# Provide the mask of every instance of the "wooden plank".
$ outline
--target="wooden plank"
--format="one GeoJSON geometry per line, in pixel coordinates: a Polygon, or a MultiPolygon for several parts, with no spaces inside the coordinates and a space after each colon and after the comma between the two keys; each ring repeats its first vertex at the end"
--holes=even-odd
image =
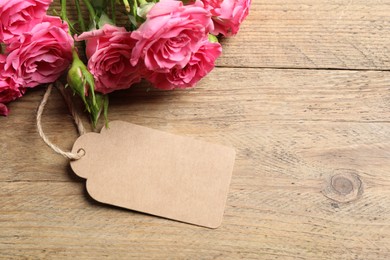
{"type": "MultiPolygon", "coordinates": [[[[390,133],[388,80],[390,72],[370,72],[315,70],[290,70],[217,68],[194,89],[187,91],[148,91],[142,86],[112,94],[110,120],[119,119],[175,133],[237,147],[237,159],[223,225],[220,229],[210,230],[99,204],[90,199],[85,191],[83,180],[74,177],[65,159],[55,154],[42,143],[35,130],[34,117],[43,89],[32,90],[22,99],[11,104],[12,114],[7,118],[0,118],[0,164],[0,250],[4,258],[19,257],[45,258],[56,257],[97,258],[103,256],[115,258],[152,258],[257,259],[386,259],[390,257],[390,174],[390,133]]],[[[55,143],[64,148],[70,148],[77,134],[59,94],[54,91],[43,118],[44,129],[55,143]]]]}
{"type": "MultiPolygon", "coordinates": [[[[297,132],[307,129],[306,124],[330,126],[334,123],[345,128],[329,130],[328,134],[340,136],[335,144],[340,145],[344,138],[367,139],[366,142],[377,143],[388,141],[389,131],[386,126],[390,119],[388,84],[389,72],[376,72],[296,70],[270,70],[217,68],[195,88],[187,91],[171,91],[165,92],[150,90],[141,86],[111,95],[110,120],[123,120],[175,133],[193,136],[212,141],[250,148],[251,140],[244,143],[233,135],[246,136],[261,136],[278,125],[286,124],[297,132]],[[352,128],[355,123],[357,129],[352,128]]],[[[16,180],[56,180],[61,181],[70,180],[63,173],[67,166],[65,162],[45,146],[36,132],[35,121],[36,108],[43,94],[43,89],[37,89],[27,93],[25,97],[9,105],[12,111],[8,118],[0,118],[2,158],[8,164],[0,176],[1,181],[16,180]],[[15,154],[28,160],[15,160],[15,154]]],[[[61,147],[70,149],[77,136],[76,130],[59,94],[54,90],[43,118],[43,126],[49,137],[61,147]]],[[[273,140],[273,129],[264,139],[273,140]]],[[[84,116],[86,125],[89,120],[84,116]]]]}
{"type": "Polygon", "coordinates": [[[388,70],[390,66],[389,50],[390,40],[389,28],[390,20],[390,1],[375,0],[368,2],[364,0],[334,0],[330,1],[314,0],[254,0],[250,14],[244,23],[237,37],[223,41],[224,52],[217,64],[221,66],[289,68],[327,68],[388,70]]]}
{"type": "Polygon", "coordinates": [[[178,258],[233,259],[241,258],[250,259],[262,258],[271,259],[278,257],[285,259],[386,259],[389,255],[389,233],[388,191],[368,191],[364,199],[350,204],[338,204],[329,202],[322,195],[305,182],[297,183],[300,188],[289,183],[277,182],[269,178],[264,179],[259,176],[256,180],[262,180],[262,185],[246,185],[245,190],[236,184],[232,187],[224,222],[220,229],[210,230],[97,204],[86,197],[81,183],[31,183],[21,182],[4,184],[0,194],[2,198],[6,198],[6,204],[1,205],[0,247],[3,257],[72,257],[97,258],[103,255],[118,259],[127,257],[154,258],[170,258],[174,255],[178,258]]]}

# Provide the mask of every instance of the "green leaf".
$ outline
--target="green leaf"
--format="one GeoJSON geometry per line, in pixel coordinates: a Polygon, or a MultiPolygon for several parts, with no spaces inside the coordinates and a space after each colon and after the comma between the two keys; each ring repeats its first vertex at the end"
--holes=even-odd
{"type": "Polygon", "coordinates": [[[105,127],[108,128],[109,128],[108,113],[109,99],[108,95],[104,95],[103,113],[104,115],[105,123],[105,127]]]}
{"type": "Polygon", "coordinates": [[[95,94],[95,84],[93,75],[89,72],[86,66],[80,59],[77,54],[76,50],[73,50],[73,61],[71,67],[68,72],[67,78],[68,84],[71,88],[73,92],[80,96],[83,101],[87,111],[91,114],[91,119],[94,127],[96,127],[96,124],[103,106],[103,99],[100,94],[95,94]]]}
{"type": "Polygon", "coordinates": [[[102,94],[98,93],[96,93],[94,100],[94,101],[96,104],[97,105],[92,105],[92,98],[87,98],[87,102],[88,102],[91,108],[91,110],[90,114],[93,127],[95,129],[97,125],[97,123],[102,111],[103,111],[104,103],[104,98],[102,94]]]}
{"type": "Polygon", "coordinates": [[[105,12],[102,12],[102,13],[99,19],[98,26],[100,28],[101,28],[106,24],[115,25],[114,23],[105,12]]]}
{"type": "Polygon", "coordinates": [[[218,43],[219,42],[217,37],[216,36],[212,34],[208,34],[208,40],[213,43],[218,43]]]}

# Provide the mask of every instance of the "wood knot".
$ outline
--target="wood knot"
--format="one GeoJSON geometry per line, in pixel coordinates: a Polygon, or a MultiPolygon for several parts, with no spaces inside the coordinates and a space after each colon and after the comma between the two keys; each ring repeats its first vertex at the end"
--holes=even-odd
{"type": "Polygon", "coordinates": [[[343,172],[334,174],[331,178],[327,180],[326,185],[323,191],[323,195],[332,200],[342,203],[353,201],[359,198],[363,192],[362,182],[358,174],[350,172],[343,172]]]}

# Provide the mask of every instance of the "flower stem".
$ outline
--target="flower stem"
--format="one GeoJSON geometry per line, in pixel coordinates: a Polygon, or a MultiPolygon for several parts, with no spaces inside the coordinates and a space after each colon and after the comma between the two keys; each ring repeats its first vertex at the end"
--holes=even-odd
{"type": "Polygon", "coordinates": [[[123,2],[125,6],[126,11],[129,13],[130,13],[131,7],[130,9],[130,5],[128,1],[129,0],[123,0],[123,2]]]}
{"type": "Polygon", "coordinates": [[[80,5],[79,0],[74,0],[75,5],[76,7],[78,19],[79,24],[82,31],[82,32],[86,31],[85,23],[82,15],[80,5]]]}
{"type": "Polygon", "coordinates": [[[60,18],[68,24],[70,31],[69,29],[69,33],[73,38],[73,34],[76,34],[76,31],[72,24],[67,16],[67,13],[66,8],[67,4],[66,0],[60,0],[61,6],[60,18]]]}
{"type": "Polygon", "coordinates": [[[134,16],[136,23],[138,22],[137,19],[138,21],[137,17],[138,1],[136,0],[134,0],[133,3],[132,15],[134,16]]]}
{"type": "Polygon", "coordinates": [[[105,120],[105,127],[107,128],[109,127],[108,116],[108,111],[109,101],[109,97],[107,94],[103,96],[103,113],[105,120]]]}
{"type": "Polygon", "coordinates": [[[89,0],[83,0],[83,1],[87,8],[89,12],[91,20],[94,21],[95,21],[97,17],[96,18],[96,13],[92,5],[89,0]]]}
{"type": "Polygon", "coordinates": [[[60,15],[61,19],[66,21],[67,19],[68,21],[66,13],[66,0],[60,0],[61,6],[61,10],[60,15]]]}
{"type": "Polygon", "coordinates": [[[140,6],[144,5],[148,3],[146,0],[138,0],[138,1],[140,5],[140,6]]]}
{"type": "Polygon", "coordinates": [[[113,23],[116,24],[116,0],[111,0],[111,15],[113,23]]]}

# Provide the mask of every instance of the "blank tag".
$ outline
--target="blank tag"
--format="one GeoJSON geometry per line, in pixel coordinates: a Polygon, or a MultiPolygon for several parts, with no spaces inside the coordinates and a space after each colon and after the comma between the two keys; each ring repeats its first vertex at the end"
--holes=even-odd
{"type": "Polygon", "coordinates": [[[167,218],[211,228],[216,228],[221,224],[234,164],[235,152],[233,148],[217,145],[140,126],[120,121],[112,121],[108,129],[103,128],[100,134],[90,133],[80,136],[76,141],[71,152],[76,152],[81,149],[85,150],[85,154],[81,159],[71,162],[72,169],[79,176],[87,179],[87,190],[91,197],[100,202],[167,218]]]}

